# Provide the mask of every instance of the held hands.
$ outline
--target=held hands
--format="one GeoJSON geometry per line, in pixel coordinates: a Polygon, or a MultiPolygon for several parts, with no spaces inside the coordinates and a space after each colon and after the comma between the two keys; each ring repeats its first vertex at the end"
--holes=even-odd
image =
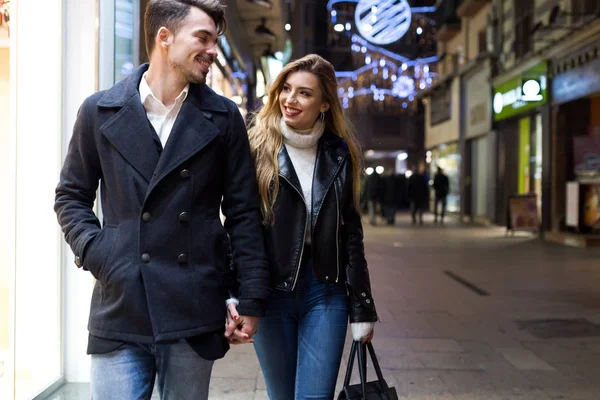
{"type": "Polygon", "coordinates": [[[241,315],[237,311],[237,307],[235,303],[231,303],[227,305],[227,314],[225,336],[228,339],[229,343],[234,345],[241,344],[252,343],[255,341],[251,338],[257,331],[259,318],[241,315]]]}

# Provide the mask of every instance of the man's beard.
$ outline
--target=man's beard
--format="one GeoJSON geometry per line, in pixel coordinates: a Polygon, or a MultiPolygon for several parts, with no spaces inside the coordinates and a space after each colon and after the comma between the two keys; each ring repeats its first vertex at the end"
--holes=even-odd
{"type": "Polygon", "coordinates": [[[172,68],[180,74],[186,82],[193,84],[206,84],[206,77],[203,73],[195,74],[186,69],[183,65],[176,61],[172,60],[170,62],[172,68]]]}

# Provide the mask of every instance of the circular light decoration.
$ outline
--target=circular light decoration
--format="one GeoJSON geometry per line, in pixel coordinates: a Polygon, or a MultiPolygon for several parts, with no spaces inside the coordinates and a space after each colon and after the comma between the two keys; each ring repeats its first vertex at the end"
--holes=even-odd
{"type": "Polygon", "coordinates": [[[396,42],[405,35],[410,27],[412,19],[412,12],[407,0],[359,0],[358,4],[355,11],[355,22],[358,30],[363,37],[370,42],[380,45],[384,45],[396,42]]]}
{"type": "Polygon", "coordinates": [[[393,86],[393,90],[395,94],[402,98],[405,98],[414,93],[415,89],[415,84],[414,80],[406,76],[399,76],[393,86]]]}

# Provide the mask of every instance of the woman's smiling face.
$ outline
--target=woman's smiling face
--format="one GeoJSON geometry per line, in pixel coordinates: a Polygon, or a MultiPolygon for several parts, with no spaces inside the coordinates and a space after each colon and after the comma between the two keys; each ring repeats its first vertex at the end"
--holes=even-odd
{"type": "Polygon", "coordinates": [[[284,122],[293,129],[300,130],[304,130],[312,128],[320,113],[329,110],[329,104],[325,102],[321,88],[317,77],[312,73],[305,71],[297,71],[289,74],[283,85],[282,89],[279,95],[279,103],[284,122]]]}

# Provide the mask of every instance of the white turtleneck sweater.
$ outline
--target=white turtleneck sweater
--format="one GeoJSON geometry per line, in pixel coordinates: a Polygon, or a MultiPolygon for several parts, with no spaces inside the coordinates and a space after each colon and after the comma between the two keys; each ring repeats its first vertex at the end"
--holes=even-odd
{"type": "MultiPolygon", "coordinates": [[[[296,130],[288,126],[282,119],[280,125],[284,140],[284,145],[293,165],[301,186],[309,218],[307,218],[306,240],[305,243],[311,244],[311,222],[310,218],[312,207],[312,186],[318,143],[324,131],[324,125],[319,119],[312,128],[304,130],[296,130]]],[[[354,340],[359,340],[369,335],[374,327],[374,323],[365,322],[361,323],[351,323],[351,328],[354,340]]]]}

